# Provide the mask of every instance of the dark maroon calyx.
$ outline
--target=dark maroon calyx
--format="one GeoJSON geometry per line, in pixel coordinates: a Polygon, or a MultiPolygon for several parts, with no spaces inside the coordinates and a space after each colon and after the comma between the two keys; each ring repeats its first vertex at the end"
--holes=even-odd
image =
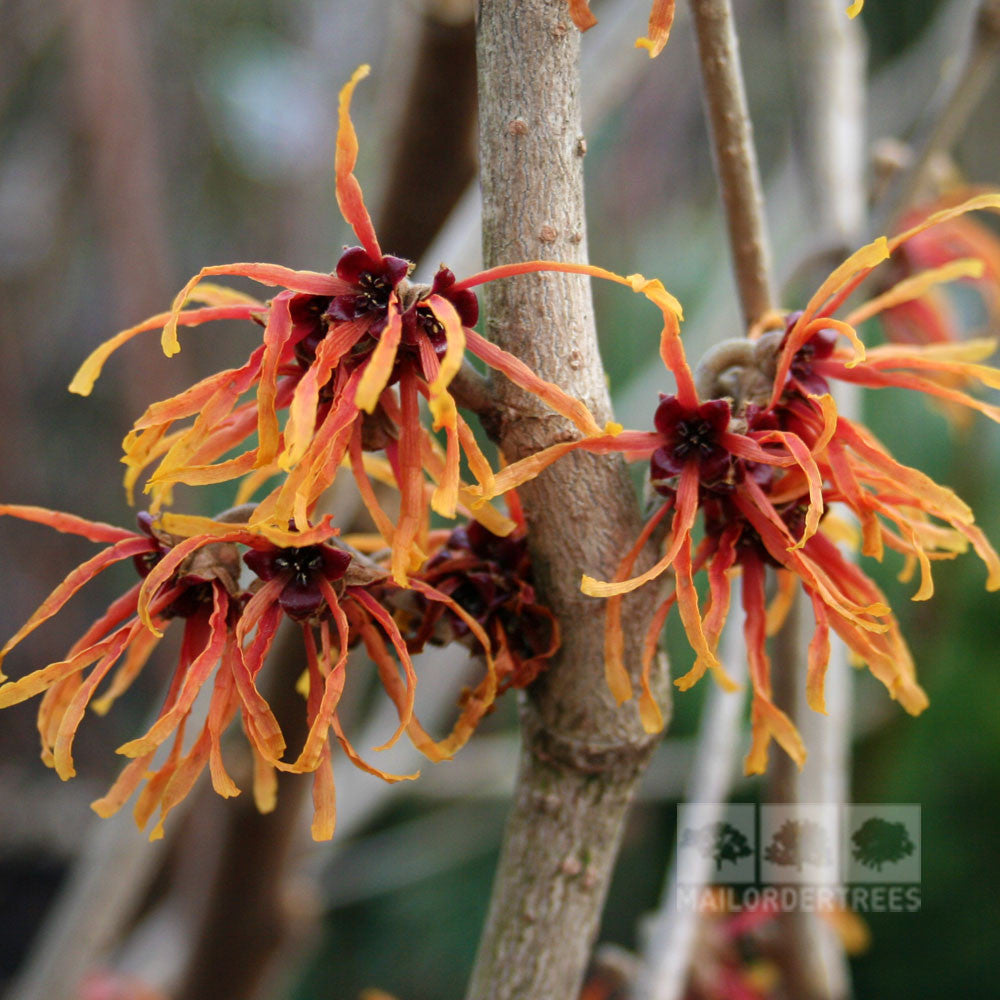
{"type": "Polygon", "coordinates": [[[402,314],[402,327],[399,359],[390,381],[395,382],[399,376],[399,366],[403,364],[416,367],[423,378],[430,381],[436,373],[426,370],[421,349],[422,337],[426,337],[440,362],[447,350],[447,337],[444,325],[426,299],[434,294],[447,300],[454,308],[463,327],[473,327],[478,320],[479,310],[478,301],[474,293],[466,289],[452,290],[456,280],[454,273],[443,265],[437,272],[429,289],[424,286],[424,294],[402,314]]]}
{"type": "Polygon", "coordinates": [[[830,330],[820,330],[801,346],[793,357],[789,373],[789,381],[795,382],[800,391],[815,395],[829,393],[829,385],[826,379],[814,371],[814,363],[828,358],[832,355],[836,342],[836,333],[830,330]]]}
{"type": "Polygon", "coordinates": [[[144,579],[164,556],[168,547],[158,538],[153,529],[155,518],[147,511],[141,511],[136,514],[136,519],[139,530],[150,539],[151,547],[150,551],[142,553],[133,557],[133,563],[139,576],[144,579]]]}
{"type": "Polygon", "coordinates": [[[479,314],[478,300],[474,292],[468,289],[453,290],[456,279],[454,273],[448,268],[442,265],[435,275],[429,294],[439,295],[448,300],[456,310],[463,326],[472,328],[477,323],[479,314]]]}
{"type": "Polygon", "coordinates": [[[325,580],[331,584],[343,578],[351,561],[351,556],[345,551],[324,545],[314,545],[301,547],[253,549],[243,557],[247,566],[263,581],[280,580],[285,582],[277,601],[284,612],[294,620],[305,620],[318,613],[325,601],[320,581],[325,580]]]}
{"type": "MultiPolygon", "coordinates": [[[[516,630],[516,619],[523,608],[534,607],[535,597],[531,584],[532,574],[525,536],[519,532],[513,537],[498,537],[474,520],[452,531],[443,547],[437,551],[420,574],[438,590],[450,597],[491,635],[491,621],[503,611],[506,617],[502,620],[516,630]]],[[[448,623],[447,638],[464,639],[471,633],[468,625],[460,616],[444,611],[440,605],[435,608],[434,620],[444,615],[448,623]]]]}
{"type": "Polygon", "coordinates": [[[384,256],[380,259],[374,259],[361,247],[346,248],[337,265],[336,273],[339,278],[352,286],[352,290],[331,299],[325,315],[334,322],[348,322],[371,316],[374,328],[368,332],[377,335],[385,325],[389,301],[392,293],[409,272],[412,266],[410,262],[398,257],[384,256]]]}
{"type": "Polygon", "coordinates": [[[189,618],[201,612],[212,606],[214,599],[214,588],[212,582],[191,576],[184,576],[176,583],[184,589],[163,612],[164,618],[189,618]]]}
{"type": "Polygon", "coordinates": [[[307,368],[312,364],[320,341],[325,337],[327,330],[327,321],[324,315],[332,302],[330,297],[301,294],[293,297],[288,305],[293,328],[290,340],[294,345],[296,359],[302,367],[307,368]]]}
{"type": "Polygon", "coordinates": [[[526,538],[523,532],[514,532],[507,536],[498,536],[475,520],[452,531],[446,543],[428,564],[428,571],[443,563],[459,559],[469,559],[482,564],[491,564],[499,574],[508,574],[513,578],[530,583],[531,571],[526,538]]]}
{"type": "Polygon", "coordinates": [[[692,408],[683,406],[676,396],[662,395],[654,417],[655,428],[663,437],[663,444],[652,454],[650,470],[651,482],[661,493],[666,486],[673,493],[669,480],[679,475],[691,464],[697,464],[700,482],[705,485],[712,485],[724,479],[730,470],[731,458],[729,451],[721,442],[721,436],[728,429],[731,413],[728,400],[712,400],[692,408]]]}
{"type": "MultiPolygon", "coordinates": [[[[769,432],[782,429],[778,414],[773,410],[752,403],[747,405],[744,414],[748,434],[769,432]]],[[[775,466],[746,459],[741,459],[735,463],[738,480],[742,476],[750,476],[759,486],[766,487],[773,482],[775,474],[775,466]]]]}

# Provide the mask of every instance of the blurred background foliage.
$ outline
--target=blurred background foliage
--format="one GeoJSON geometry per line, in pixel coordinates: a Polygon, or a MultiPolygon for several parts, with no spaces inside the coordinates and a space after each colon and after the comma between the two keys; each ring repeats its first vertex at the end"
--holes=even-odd
{"type": "MultiPolygon", "coordinates": [[[[6,0],[0,13],[0,497],[127,525],[133,516],[120,491],[119,441],[143,406],[244,355],[256,332],[224,325],[187,332],[179,357],[163,359],[154,336],[136,341],[112,360],[90,400],[64,391],[81,358],[110,333],[164,307],[185,278],[206,263],[259,259],[325,271],[351,237],[335,206],[332,170],[337,89],[358,62],[371,62],[374,73],[355,98],[363,187],[381,220],[426,205],[438,175],[454,201],[465,186],[450,167],[470,154],[472,132],[450,130],[440,108],[407,102],[421,4],[374,0],[361,4],[289,0],[89,0],[85,3],[6,0]],[[399,144],[415,118],[430,171],[383,203],[399,144]]],[[[873,915],[873,948],[853,964],[858,996],[985,995],[1000,918],[993,853],[1000,795],[1000,685],[997,600],[983,591],[983,570],[972,557],[937,566],[938,591],[930,604],[912,605],[891,556],[873,571],[905,624],[932,707],[919,720],[904,716],[866,674],[855,687],[863,730],[855,744],[853,787],[856,801],[917,802],[924,808],[921,913],[873,915]]],[[[355,824],[329,846],[302,845],[295,858],[313,933],[289,955],[272,996],[350,998],[373,984],[409,1000],[460,996],[485,910],[516,758],[516,706],[507,702],[453,765],[434,767],[422,783],[367,792],[355,824]]],[[[587,124],[590,259],[615,270],[658,275],[686,306],[689,352],[737,330],[737,315],[701,110],[692,40],[683,12],[666,54],[653,64],[628,47],[645,20],[644,2],[594,4],[603,24],[583,40],[595,52],[605,23],[625,7],[629,23],[612,65],[590,63],[582,98],[601,109],[587,124]]],[[[117,773],[113,749],[142,722],[142,699],[158,697],[153,675],[108,719],[89,718],[78,739],[78,779],[64,786],[37,761],[33,703],[0,715],[0,987],[10,979],[93,818],[86,806],[117,773]]],[[[812,249],[809,207],[795,163],[790,57],[796,45],[776,0],[747,0],[736,5],[779,273],[787,277],[812,249]]],[[[870,139],[908,138],[958,52],[973,6],[963,0],[869,0],[862,18],[871,48],[870,139]]],[[[674,817],[704,691],[676,698],[675,719],[632,816],[601,937],[633,948],[640,919],[654,905],[672,844],[674,817]]],[[[920,402],[886,392],[865,400],[867,418],[901,460],[922,466],[968,499],[995,545],[999,540],[1000,434],[983,418],[958,431],[920,402]]],[[[594,288],[604,355],[620,418],[629,426],[649,427],[656,391],[669,389],[656,356],[656,317],[642,301],[610,286],[594,288]]],[[[39,528],[0,520],[3,635],[9,635],[90,547],[39,528]]],[[[93,584],[8,664],[16,675],[59,657],[116,591],[111,579],[93,584]]],[[[996,82],[956,151],[957,166],[972,184],[999,184],[996,82]]],[[[675,674],[691,661],[680,628],[669,629],[675,674]]],[[[361,782],[340,763],[341,816],[361,782]]],[[[385,250],[417,258],[427,246],[425,234],[385,250]]],[[[475,252],[447,260],[458,272],[475,267],[475,252]]],[[[462,4],[428,4],[442,18],[462,4]]],[[[737,795],[752,801],[756,787],[747,783],[737,795]]],[[[452,65],[437,66],[447,86],[452,65]]]]}

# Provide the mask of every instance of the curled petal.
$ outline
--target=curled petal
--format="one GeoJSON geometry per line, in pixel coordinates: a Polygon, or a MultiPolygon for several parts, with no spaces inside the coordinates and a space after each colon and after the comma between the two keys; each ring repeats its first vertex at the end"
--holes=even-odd
{"type": "Polygon", "coordinates": [[[340,91],[338,102],[338,127],[335,156],[336,194],[339,207],[345,219],[354,231],[359,241],[372,259],[381,260],[382,254],[371,219],[365,206],[360,186],[353,172],[357,161],[358,149],[357,135],[350,117],[350,103],[356,84],[369,75],[370,68],[366,63],[357,68],[349,81],[340,91]]]}
{"type": "MultiPolygon", "coordinates": [[[[624,635],[621,621],[622,595],[614,595],[608,598],[606,610],[605,647],[605,676],[608,687],[619,706],[632,697],[632,685],[624,663],[624,635]]],[[[638,557],[672,505],[668,502],[663,504],[644,526],[638,538],[616,570],[613,582],[621,582],[628,578],[638,557]]],[[[651,662],[653,653],[649,653],[651,662]]]]}
{"type": "Polygon", "coordinates": [[[372,414],[391,377],[402,332],[402,323],[397,299],[394,294],[389,302],[387,324],[369,358],[356,391],[355,406],[372,414]]]}
{"type": "Polygon", "coordinates": [[[92,521],[70,514],[36,506],[0,504],[0,516],[11,516],[34,523],[44,524],[64,533],[79,535],[91,541],[113,543],[136,537],[135,532],[101,522],[92,521]]]}
{"type": "Polygon", "coordinates": [[[150,538],[133,535],[115,543],[71,571],[58,587],[48,596],[28,620],[0,650],[0,663],[13,648],[40,625],[52,617],[87,583],[111,565],[156,550],[156,545],[150,538]]]}
{"type": "Polygon", "coordinates": [[[661,53],[668,41],[675,14],[675,0],[654,0],[649,18],[648,31],[648,37],[640,38],[635,41],[636,48],[643,48],[648,51],[650,58],[654,58],[661,53]]]}
{"type": "Polygon", "coordinates": [[[658,577],[672,564],[685,539],[689,539],[698,510],[698,463],[688,463],[681,475],[677,493],[676,511],[671,531],[671,541],[664,556],[649,570],[629,580],[620,582],[601,582],[585,574],[580,587],[588,596],[607,597],[630,592],[658,577]]]}
{"type": "Polygon", "coordinates": [[[883,311],[919,298],[934,286],[962,278],[977,278],[983,275],[984,262],[977,258],[965,258],[949,262],[939,267],[926,270],[903,279],[888,290],[851,311],[844,321],[855,327],[883,311]]]}
{"type": "Polygon", "coordinates": [[[180,322],[184,304],[192,297],[192,293],[203,277],[213,275],[239,275],[266,285],[281,286],[289,290],[311,294],[333,296],[345,290],[344,282],[332,275],[309,271],[298,271],[278,265],[255,263],[237,263],[225,265],[213,265],[203,268],[191,278],[175,298],[163,330],[161,341],[163,352],[168,357],[175,355],[180,349],[176,328],[180,322]]]}
{"type": "MultiPolygon", "coordinates": [[[[141,333],[163,328],[174,314],[166,312],[154,316],[117,334],[103,343],[86,358],[70,382],[69,391],[84,396],[89,395],[107,360],[119,347],[141,333]]],[[[249,303],[198,309],[183,310],[176,313],[176,324],[184,326],[196,326],[209,321],[229,319],[248,319],[264,311],[266,307],[262,303],[249,303]]],[[[204,286],[199,292],[188,296],[188,300],[196,300],[205,294],[204,286]]]]}
{"type": "Polygon", "coordinates": [[[598,23],[596,18],[590,10],[588,0],[568,0],[570,16],[578,29],[583,33],[593,27],[598,23]]]}
{"type": "MultiPolygon", "coordinates": [[[[196,698],[219,661],[227,638],[226,616],[228,611],[229,603],[225,589],[220,586],[213,586],[213,608],[208,624],[208,640],[187,669],[182,686],[175,703],[170,709],[162,714],[145,736],[128,742],[118,748],[117,752],[127,757],[139,757],[153,751],[163,743],[176,728],[182,718],[189,714],[196,698]]],[[[189,619],[187,623],[189,630],[196,619],[189,619]]]]}
{"type": "Polygon", "coordinates": [[[294,330],[289,305],[293,292],[281,292],[272,302],[264,332],[264,350],[257,399],[258,427],[258,453],[256,463],[258,467],[271,464],[278,454],[279,434],[276,400],[278,392],[278,373],[286,346],[294,330]]]}

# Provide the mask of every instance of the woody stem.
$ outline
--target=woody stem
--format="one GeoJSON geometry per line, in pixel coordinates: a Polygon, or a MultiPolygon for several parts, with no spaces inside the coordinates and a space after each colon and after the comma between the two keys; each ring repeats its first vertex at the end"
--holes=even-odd
{"type": "Polygon", "coordinates": [[[740,61],[737,39],[730,0],[690,0],[716,172],[726,216],[729,242],[744,322],[747,329],[772,307],[773,299],[770,270],[771,257],[765,228],[762,190],[740,61]]]}
{"type": "MultiPolygon", "coordinates": [[[[513,807],[509,818],[486,925],[467,995],[476,1000],[577,997],[620,842],[627,807],[653,746],[631,702],[618,708],[608,694],[604,674],[603,606],[579,592],[582,571],[609,578],[640,529],[638,508],[621,460],[578,453],[568,456],[519,490],[530,528],[529,538],[540,599],[558,616],[562,648],[522,705],[522,752],[513,807]]],[[[578,70],[580,35],[571,24],[564,0],[480,0],[477,42],[483,206],[484,267],[544,257],[579,263],[586,260],[578,70]]],[[[575,275],[535,274],[485,284],[482,294],[488,337],[589,406],[599,424],[611,413],[597,341],[587,278],[575,275]]],[[[493,380],[501,418],[495,434],[510,461],[577,434],[570,424],[499,375],[493,380]]],[[[655,588],[645,588],[626,604],[626,662],[635,670],[639,661],[638,641],[649,619],[655,588]]]]}

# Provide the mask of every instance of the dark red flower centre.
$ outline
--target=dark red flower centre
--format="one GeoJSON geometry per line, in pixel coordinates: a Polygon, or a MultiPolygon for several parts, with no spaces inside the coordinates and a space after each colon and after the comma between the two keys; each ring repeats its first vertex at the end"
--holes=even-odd
{"type": "Polygon", "coordinates": [[[657,408],[654,419],[656,428],[663,437],[663,445],[655,451],[651,459],[650,475],[654,487],[665,495],[672,495],[673,488],[669,480],[681,474],[686,466],[696,463],[700,480],[703,485],[711,485],[725,478],[730,470],[731,458],[729,451],[722,442],[722,434],[727,431],[730,419],[730,406],[727,400],[712,400],[692,408],[684,407],[676,397],[663,395],[657,408]]]}
{"type": "Polygon", "coordinates": [[[277,601],[285,613],[294,620],[305,620],[318,613],[325,600],[320,582],[322,578],[330,583],[342,579],[351,561],[351,556],[344,550],[325,545],[250,550],[244,557],[244,562],[262,581],[281,579],[285,583],[277,601]]]}
{"type": "Polygon", "coordinates": [[[360,274],[357,282],[359,303],[367,308],[363,311],[376,311],[386,309],[393,287],[384,276],[365,271],[360,274]]]}
{"type": "Polygon", "coordinates": [[[708,420],[695,419],[687,421],[681,421],[676,428],[676,440],[672,449],[674,456],[681,461],[685,461],[691,458],[709,458],[718,446],[716,430],[708,420]]]}
{"type": "Polygon", "coordinates": [[[281,550],[273,559],[274,569],[281,573],[288,572],[295,581],[301,584],[307,584],[313,576],[324,568],[324,560],[322,552],[318,546],[309,546],[301,548],[293,548],[281,550]]]}

